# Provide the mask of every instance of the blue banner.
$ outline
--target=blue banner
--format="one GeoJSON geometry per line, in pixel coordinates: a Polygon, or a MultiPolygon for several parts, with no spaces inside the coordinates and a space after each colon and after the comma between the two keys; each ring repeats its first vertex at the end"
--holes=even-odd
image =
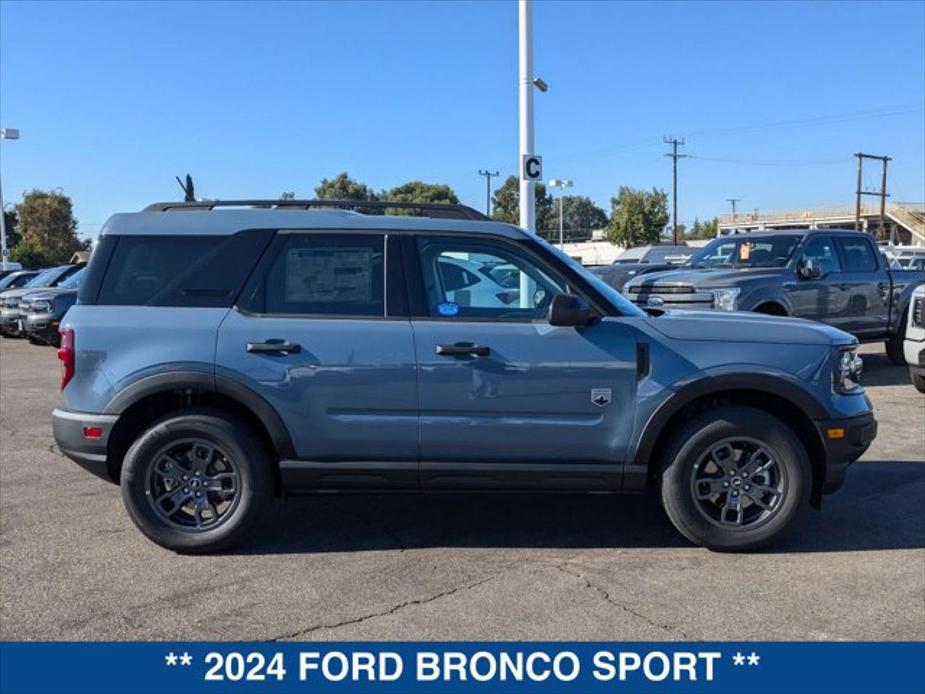
{"type": "Polygon", "coordinates": [[[5,694],[46,694],[64,692],[95,694],[188,694],[234,692],[304,692],[342,694],[376,692],[391,694],[420,692],[452,694],[470,692],[525,694],[573,691],[587,694],[625,692],[749,693],[810,692],[814,694],[925,693],[925,643],[473,643],[172,643],[0,643],[0,693],[5,694]]]}

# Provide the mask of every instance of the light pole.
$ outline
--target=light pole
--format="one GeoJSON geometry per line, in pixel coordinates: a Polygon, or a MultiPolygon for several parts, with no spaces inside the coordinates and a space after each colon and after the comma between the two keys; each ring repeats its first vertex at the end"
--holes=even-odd
{"type": "Polygon", "coordinates": [[[526,157],[534,157],[533,87],[545,93],[548,89],[548,84],[540,78],[533,75],[532,28],[532,0],[518,0],[519,112],[519,190],[520,226],[531,233],[536,234],[535,179],[527,178],[523,168],[526,157]]]}
{"type": "Polygon", "coordinates": [[[564,215],[563,207],[564,203],[564,194],[565,188],[573,187],[573,181],[569,179],[551,179],[548,183],[549,186],[560,190],[559,197],[559,238],[560,248],[564,247],[564,225],[563,221],[564,215]]]}
{"type": "MultiPolygon", "coordinates": [[[[9,250],[7,246],[7,241],[5,220],[4,207],[2,193],[2,185],[0,185],[0,263],[4,264],[8,262],[9,254],[9,250]]],[[[14,128],[4,128],[0,130],[0,139],[7,139],[14,140],[19,139],[19,130],[14,128]]]]}

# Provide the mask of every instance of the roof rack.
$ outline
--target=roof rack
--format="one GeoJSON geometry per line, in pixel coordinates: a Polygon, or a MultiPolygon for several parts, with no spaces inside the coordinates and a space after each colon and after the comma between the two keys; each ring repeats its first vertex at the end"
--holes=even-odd
{"type": "Polygon", "coordinates": [[[316,200],[272,199],[268,200],[213,200],[189,202],[163,202],[151,204],[144,208],[144,212],[165,212],[173,210],[201,210],[208,211],[221,207],[244,207],[282,209],[298,209],[327,208],[347,209],[366,214],[382,214],[388,209],[412,211],[423,217],[483,221],[491,220],[486,215],[468,206],[456,204],[418,203],[395,201],[316,200]]]}

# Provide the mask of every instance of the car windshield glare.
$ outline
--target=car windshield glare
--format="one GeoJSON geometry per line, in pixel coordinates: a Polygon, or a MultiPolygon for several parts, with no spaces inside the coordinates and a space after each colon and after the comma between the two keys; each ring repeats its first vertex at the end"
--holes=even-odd
{"type": "Polygon", "coordinates": [[[28,282],[24,287],[28,288],[35,287],[42,287],[46,286],[48,282],[55,274],[56,268],[50,268],[41,272],[28,282]]]}
{"type": "Polygon", "coordinates": [[[86,268],[84,267],[79,270],[58,285],[63,288],[70,289],[78,288],[84,274],[85,274],[86,268]]]}
{"type": "Polygon", "coordinates": [[[795,235],[782,235],[755,238],[741,237],[719,238],[711,242],[691,258],[685,265],[689,267],[784,267],[788,263],[800,241],[800,237],[795,235]]]}

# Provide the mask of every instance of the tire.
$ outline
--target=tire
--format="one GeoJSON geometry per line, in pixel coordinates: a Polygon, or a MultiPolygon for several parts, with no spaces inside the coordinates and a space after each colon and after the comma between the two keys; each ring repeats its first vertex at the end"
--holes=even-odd
{"type": "Polygon", "coordinates": [[[209,553],[228,549],[238,544],[258,526],[272,499],[274,478],[271,458],[264,446],[247,424],[220,411],[192,411],[166,417],[144,432],[129,449],[124,459],[121,474],[121,487],[124,504],[132,520],[145,536],[163,547],[181,553],[209,553]]]}
{"type": "Polygon", "coordinates": [[[739,551],[759,548],[778,540],[795,522],[809,502],[812,480],[810,462],[804,446],[788,426],[765,411],[749,407],[721,406],[699,413],[676,431],[666,450],[660,482],[660,495],[663,507],[676,529],[690,541],[716,551],[739,551]],[[724,473],[711,454],[713,449],[721,451],[733,450],[734,456],[723,461],[724,466],[739,471],[739,481],[724,473]],[[734,495],[739,502],[738,509],[727,511],[724,507],[734,495]],[[741,476],[747,466],[750,472],[766,466],[766,471],[756,475],[741,476]],[[715,497],[698,499],[697,494],[704,494],[717,489],[715,497]],[[739,464],[753,453],[757,453],[751,464],[739,464]],[[734,441],[742,442],[742,452],[736,451],[734,441]]]}
{"type": "Polygon", "coordinates": [[[910,378],[913,385],[920,393],[925,393],[925,375],[913,373],[910,370],[910,378]]]}
{"type": "Polygon", "coordinates": [[[895,334],[890,337],[885,343],[885,351],[888,359],[893,365],[900,366],[907,366],[905,358],[903,345],[905,337],[906,329],[907,312],[903,312],[901,325],[895,334]]]}

